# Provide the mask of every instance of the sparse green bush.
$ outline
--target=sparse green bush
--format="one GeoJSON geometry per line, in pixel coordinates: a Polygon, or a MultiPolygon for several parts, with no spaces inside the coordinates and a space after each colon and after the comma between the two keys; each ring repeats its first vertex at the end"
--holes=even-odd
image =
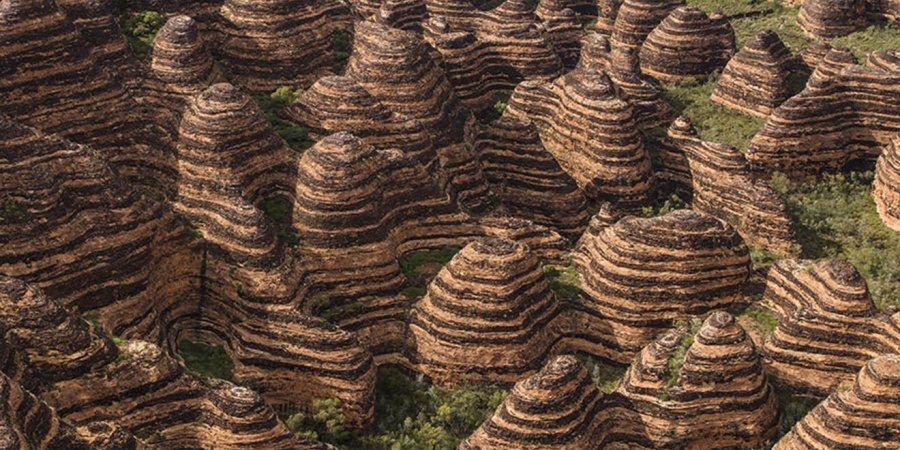
{"type": "Polygon", "coordinates": [[[312,146],[314,142],[310,140],[306,128],[283,119],[281,116],[283,110],[298,97],[304,93],[302,89],[293,90],[285,85],[268,94],[256,94],[252,96],[264,114],[276,133],[284,141],[287,146],[296,151],[301,152],[312,146]]]}
{"type": "Polygon", "coordinates": [[[184,340],[178,342],[178,352],[184,361],[184,366],[189,370],[203,377],[224,379],[225,380],[232,380],[233,375],[234,363],[222,345],[212,345],[184,340]]]}
{"type": "Polygon", "coordinates": [[[143,11],[130,14],[122,19],[121,23],[121,27],[127,42],[137,57],[144,58],[148,56],[157,32],[165,24],[167,20],[164,16],[157,12],[151,11],[143,11]]]}
{"type": "Polygon", "coordinates": [[[448,262],[459,252],[461,248],[457,246],[446,246],[439,250],[428,250],[418,251],[407,255],[401,258],[399,263],[402,271],[413,286],[425,286],[421,283],[422,273],[419,272],[425,264],[435,264],[443,266],[448,262]]]}
{"type": "Polygon", "coordinates": [[[577,270],[574,266],[559,266],[545,265],[543,268],[544,274],[547,279],[551,289],[558,298],[565,299],[570,299],[575,298],[581,293],[581,277],[577,270]]]}
{"type": "Polygon", "coordinates": [[[614,391],[624,376],[629,366],[624,365],[612,364],[606,363],[586,353],[576,353],[576,357],[586,369],[595,383],[601,391],[608,394],[614,391]]]}
{"type": "Polygon", "coordinates": [[[351,34],[343,30],[338,30],[333,33],[332,38],[333,64],[333,69],[335,73],[342,73],[349,59],[350,53],[352,49],[351,44],[351,34]]]}
{"type": "Polygon", "coordinates": [[[756,321],[761,332],[765,335],[771,334],[776,328],[778,324],[778,319],[769,312],[761,309],[751,308],[744,313],[748,316],[752,318],[756,321]]]}

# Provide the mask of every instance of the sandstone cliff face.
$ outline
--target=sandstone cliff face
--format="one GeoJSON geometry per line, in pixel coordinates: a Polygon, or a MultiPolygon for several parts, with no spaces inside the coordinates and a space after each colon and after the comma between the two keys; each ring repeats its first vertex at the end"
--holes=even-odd
{"type": "Polygon", "coordinates": [[[768,171],[777,170],[794,174],[814,173],[825,170],[837,170],[854,161],[875,159],[881,150],[900,129],[900,119],[893,105],[900,101],[900,60],[896,51],[879,51],[870,55],[865,65],[857,65],[854,56],[845,49],[832,49],[817,66],[804,91],[792,97],[775,109],[761,130],[750,142],[747,156],[752,165],[768,171]]]}
{"type": "Polygon", "coordinates": [[[427,13],[426,3],[422,0],[384,0],[374,17],[376,21],[390,27],[420,33],[422,30],[422,22],[425,20],[427,13]]]}
{"type": "Polygon", "coordinates": [[[50,133],[57,133],[76,142],[93,145],[127,180],[170,194],[175,170],[171,153],[158,137],[144,130],[142,112],[120,84],[105,73],[87,42],[52,0],[9,0],[0,4],[0,68],[0,108],[12,119],[50,133]]]}
{"type": "Polygon", "coordinates": [[[728,21],[719,11],[709,15],[698,8],[685,6],[674,9],[647,37],[640,49],[640,65],[643,73],[655,79],[665,82],[675,82],[687,80],[704,80],[713,72],[724,67],[735,52],[735,34],[728,21]]]}
{"type": "Polygon", "coordinates": [[[871,358],[887,353],[897,353],[900,349],[900,316],[894,317],[876,309],[868,292],[865,281],[851,264],[840,260],[825,260],[816,262],[797,260],[782,260],[769,271],[763,300],[772,308],[779,319],[778,326],[765,342],[764,350],[768,369],[787,385],[818,395],[826,395],[842,383],[849,382],[857,371],[871,358]]]}
{"type": "Polygon", "coordinates": [[[602,395],[583,366],[573,356],[561,356],[556,358],[535,374],[517,383],[495,413],[459,446],[461,450],[484,450],[516,448],[526,450],[584,450],[598,448],[598,442],[593,439],[593,433],[603,414],[601,401],[602,395]]]}
{"type": "Polygon", "coordinates": [[[650,159],[638,132],[634,110],[628,103],[617,97],[611,79],[595,69],[579,69],[571,72],[548,84],[522,82],[514,91],[505,115],[547,125],[539,127],[542,142],[563,168],[574,179],[589,198],[600,201],[608,201],[619,204],[624,208],[637,208],[648,201],[652,178],[650,159]]]}
{"type": "Polygon", "coordinates": [[[790,96],[787,80],[791,70],[797,63],[795,58],[779,38],[777,34],[770,30],[766,30],[759,33],[751,40],[728,62],[711,96],[712,102],[755,116],[765,117],[790,96]]]}
{"type": "Polygon", "coordinates": [[[595,235],[585,234],[572,260],[582,277],[584,294],[580,306],[593,320],[586,321],[584,333],[595,332],[608,347],[597,352],[610,359],[626,363],[644,345],[652,341],[658,333],[670,327],[673,320],[704,314],[712,309],[724,307],[737,299],[750,271],[749,253],[741,238],[730,225],[709,215],[691,210],[677,210],[666,215],[647,219],[626,216],[612,226],[602,229],[595,235]]]}
{"type": "Polygon", "coordinates": [[[611,41],[614,47],[640,48],[647,36],[673,11],[684,4],[684,0],[667,0],[663,1],[651,0],[624,0],[619,7],[610,9],[616,9],[615,18],[612,28],[611,41]]]}
{"type": "Polygon", "coordinates": [[[349,28],[349,13],[341,3],[335,0],[318,0],[310,1],[290,0],[260,1],[246,0],[226,0],[220,11],[223,37],[222,45],[217,49],[219,58],[232,75],[231,82],[252,91],[271,91],[283,86],[306,87],[319,77],[330,73],[333,61],[331,52],[332,34],[337,30],[349,28]]]}
{"type": "Polygon", "coordinates": [[[900,231],[900,193],[900,134],[887,144],[878,159],[876,167],[876,177],[873,189],[873,195],[880,217],[885,224],[896,231],[900,231]]]}
{"type": "Polygon", "coordinates": [[[684,153],[689,164],[693,189],[692,206],[696,210],[715,216],[731,224],[749,243],[763,246],[775,253],[785,255],[791,254],[797,244],[792,219],[782,198],[763,180],[754,177],[745,158],[736,148],[726,145],[704,141],[699,138],[688,118],[680,117],[673,122],[668,131],[668,136],[684,153]]]}
{"type": "Polygon", "coordinates": [[[806,0],[801,3],[797,21],[806,34],[817,39],[829,39],[850,34],[865,24],[866,20],[866,6],[868,2],[864,0],[806,0]]]}
{"type": "Polygon", "coordinates": [[[558,312],[558,306],[536,258],[523,244],[500,238],[488,238],[468,244],[441,270],[429,286],[427,294],[413,307],[411,323],[411,343],[417,354],[418,369],[438,382],[466,380],[511,382],[539,367],[546,351],[555,339],[548,325],[558,312]]]}
{"type": "Polygon", "coordinates": [[[767,382],[759,355],[753,343],[731,315],[723,311],[717,311],[706,320],[695,336],[687,341],[682,341],[685,337],[678,333],[668,335],[641,351],[627,372],[618,390],[628,401],[628,405],[636,411],[654,448],[675,448],[694,449],[717,448],[755,448],[761,446],[775,433],[778,423],[778,413],[774,392],[767,382]],[[669,362],[676,350],[686,342],[690,342],[677,373],[671,373],[673,366],[669,362]]]}
{"type": "Polygon", "coordinates": [[[775,445],[774,449],[783,450],[847,448],[886,449],[895,448],[900,437],[900,402],[897,395],[900,390],[900,355],[894,354],[874,358],[860,370],[852,386],[835,392],[815,408],[775,445]]]}

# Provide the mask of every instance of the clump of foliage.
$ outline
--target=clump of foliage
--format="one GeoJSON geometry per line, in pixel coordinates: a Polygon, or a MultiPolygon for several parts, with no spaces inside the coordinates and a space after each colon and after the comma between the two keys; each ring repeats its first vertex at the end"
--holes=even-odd
{"type": "Polygon", "coordinates": [[[753,246],[749,249],[753,268],[765,267],[773,264],[783,258],[771,252],[763,246],[753,246]]]}
{"type": "Polygon", "coordinates": [[[333,33],[332,38],[333,64],[333,69],[335,73],[342,73],[349,59],[350,53],[352,49],[351,44],[351,34],[344,30],[338,30],[333,33]]]}
{"type": "Polygon", "coordinates": [[[208,378],[217,378],[227,380],[232,380],[233,376],[234,363],[222,345],[213,345],[185,340],[181,340],[178,344],[178,353],[182,358],[187,369],[198,374],[203,377],[208,378]]]}
{"type": "Polygon", "coordinates": [[[278,136],[284,141],[287,146],[296,151],[301,152],[307,149],[313,145],[314,141],[310,140],[306,128],[283,119],[281,116],[282,111],[291,103],[303,93],[302,89],[293,90],[289,87],[283,86],[269,94],[255,94],[253,97],[278,136]]]}
{"type": "Polygon", "coordinates": [[[776,328],[778,324],[778,319],[769,312],[761,309],[754,308],[750,308],[744,314],[752,318],[756,321],[756,322],[760,331],[765,335],[771,334],[776,328]]]}
{"type": "Polygon", "coordinates": [[[26,212],[24,208],[18,204],[13,202],[6,202],[0,206],[0,223],[7,222],[11,223],[22,219],[26,214],[26,212]]]}
{"type": "Polygon", "coordinates": [[[427,292],[426,288],[417,286],[408,286],[402,290],[400,293],[409,299],[417,299],[423,297],[427,292]]]}
{"type": "Polygon", "coordinates": [[[300,241],[300,236],[291,226],[291,219],[293,207],[290,198],[283,196],[277,196],[263,200],[260,205],[261,210],[268,220],[274,227],[279,241],[290,247],[296,247],[300,241]]]}
{"type": "Polygon", "coordinates": [[[449,245],[437,250],[426,250],[414,252],[401,258],[399,262],[402,271],[406,277],[408,286],[404,289],[403,294],[410,298],[419,298],[414,296],[418,294],[424,295],[427,283],[436,275],[440,268],[448,262],[462,249],[458,246],[449,245]]]}
{"type": "Polygon", "coordinates": [[[846,36],[834,39],[831,43],[834,46],[840,46],[849,48],[859,59],[864,59],[868,53],[878,50],[900,48],[900,26],[892,21],[884,18],[881,18],[870,25],[863,29],[846,36]]]}
{"type": "Polygon", "coordinates": [[[587,370],[600,391],[608,394],[614,391],[618,386],[628,368],[628,365],[609,364],[585,353],[577,353],[576,357],[587,370]]]}
{"type": "Polygon", "coordinates": [[[689,321],[680,320],[675,322],[675,326],[685,331],[685,333],[681,340],[679,345],[670,357],[668,361],[669,378],[667,382],[667,387],[670,388],[676,386],[681,368],[684,364],[684,360],[688,350],[694,341],[694,335],[699,331],[703,321],[699,319],[692,319],[689,321]]]}
{"type": "Polygon", "coordinates": [[[771,450],[776,442],[784,436],[816,406],[820,403],[820,400],[812,397],[797,395],[784,386],[778,383],[778,380],[770,376],[769,381],[774,387],[776,397],[781,420],[776,434],[769,442],[762,446],[759,450],[771,450]]]}
{"type": "Polygon", "coordinates": [[[341,316],[349,313],[357,311],[363,308],[363,303],[359,302],[353,302],[346,304],[330,307],[319,312],[318,315],[326,320],[330,320],[335,317],[341,316]]]}
{"type": "Polygon", "coordinates": [[[122,19],[121,23],[121,27],[128,44],[137,57],[144,58],[148,56],[152,47],[153,41],[158,31],[166,23],[167,19],[159,13],[154,11],[143,11],[130,14],[122,19]]]}
{"type": "Polygon", "coordinates": [[[667,198],[660,198],[651,206],[643,207],[641,211],[643,217],[655,217],[664,215],[679,209],[689,209],[690,206],[678,195],[675,193],[671,193],[667,198]]]}
{"type": "Polygon", "coordinates": [[[565,299],[572,299],[577,297],[581,291],[581,277],[577,270],[574,266],[560,266],[544,265],[543,270],[544,274],[548,281],[551,290],[558,298],[565,299]]]}
{"type": "Polygon", "coordinates": [[[900,306],[900,235],[886,227],[880,220],[871,193],[874,173],[870,171],[823,176],[818,182],[796,183],[783,174],[774,174],[770,183],[783,197],[793,218],[803,257],[812,259],[831,258],[842,258],[853,264],[867,281],[870,291],[877,305],[882,308],[892,305],[900,306]]]}
{"type": "Polygon", "coordinates": [[[492,414],[506,395],[505,391],[489,387],[462,385],[451,389],[427,385],[421,378],[411,379],[399,370],[388,367],[380,367],[376,379],[376,426],[370,433],[364,433],[346,428],[338,399],[316,400],[312,411],[306,414],[298,413],[286,419],[287,426],[297,433],[317,438],[346,450],[381,450],[414,449],[452,450],[492,414]]]}

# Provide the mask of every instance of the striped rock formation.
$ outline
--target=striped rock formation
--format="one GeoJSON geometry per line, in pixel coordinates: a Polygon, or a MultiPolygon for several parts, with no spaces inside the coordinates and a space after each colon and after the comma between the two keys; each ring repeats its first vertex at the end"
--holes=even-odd
{"type": "Polygon", "coordinates": [[[573,257],[573,262],[581,276],[583,294],[579,306],[588,316],[583,334],[601,336],[597,354],[624,363],[660,332],[670,327],[672,321],[701,315],[713,309],[725,307],[737,299],[750,271],[749,252],[741,237],[725,222],[712,216],[691,210],[677,210],[665,215],[652,218],[625,217],[612,226],[602,229],[595,235],[586,233],[573,257]]]}
{"type": "Polygon", "coordinates": [[[860,370],[852,387],[834,392],[794,426],[792,430],[774,446],[774,450],[821,450],[837,448],[881,449],[886,450],[896,448],[900,435],[900,380],[900,355],[893,354],[878,357],[871,360],[860,370]]]}
{"type": "Polygon", "coordinates": [[[465,208],[478,212],[489,209],[488,187],[480,178],[473,164],[477,164],[477,159],[469,150],[474,124],[474,117],[456,95],[447,79],[429,56],[426,44],[410,32],[394,29],[369,21],[356,23],[354,49],[346,69],[346,76],[354,80],[375,98],[392,111],[417,121],[431,136],[433,144],[447,175],[456,192],[458,203],[465,208]]]}
{"type": "Polygon", "coordinates": [[[491,123],[479,133],[474,150],[480,157],[485,177],[494,187],[501,203],[511,214],[558,230],[567,236],[574,237],[581,234],[588,220],[585,197],[571,177],[563,171],[551,154],[544,149],[534,123],[503,117],[491,123]]]}
{"type": "Polygon", "coordinates": [[[770,30],[764,30],[746,44],[741,49],[728,63],[718,81],[710,99],[714,103],[734,109],[754,116],[765,117],[790,96],[790,91],[787,83],[788,75],[796,62],[795,58],[779,38],[777,34],[770,30]]]}
{"type": "Polygon", "coordinates": [[[589,34],[584,38],[579,66],[585,68],[592,68],[606,73],[619,89],[620,96],[633,106],[637,124],[642,129],[665,125],[671,121],[672,107],[662,96],[659,90],[643,78],[636,50],[629,47],[619,47],[611,51],[608,40],[599,34],[589,34]]]}
{"type": "Polygon", "coordinates": [[[617,9],[612,27],[611,42],[614,47],[626,47],[638,49],[650,33],[673,11],[684,4],[684,0],[624,0],[617,9]]]}
{"type": "Polygon", "coordinates": [[[65,306],[80,313],[96,311],[106,329],[123,336],[135,336],[161,343],[167,328],[195,312],[199,278],[199,256],[192,248],[186,231],[162,204],[127,187],[90,149],[22,125],[0,116],[0,193],[6,213],[0,224],[0,235],[7,237],[0,251],[0,273],[14,276],[41,288],[65,306]]]}
{"type": "Polygon", "coordinates": [[[863,0],[804,0],[800,6],[797,22],[807,35],[815,39],[829,39],[850,34],[866,24],[866,15],[867,1],[863,0]]]}
{"type": "Polygon", "coordinates": [[[262,2],[251,0],[225,0],[220,12],[222,22],[221,31],[224,36],[221,44],[217,49],[217,56],[230,73],[232,82],[251,91],[272,91],[281,86],[306,87],[316,79],[331,72],[332,64],[332,34],[337,30],[349,28],[349,12],[343,4],[335,0],[271,0],[262,2]]]}
{"type": "MultiPolygon", "coordinates": [[[[523,0],[506,0],[495,8],[485,12],[477,11],[470,20],[453,21],[450,17],[433,15],[425,25],[424,39],[440,54],[442,67],[461,100],[474,110],[490,107],[499,93],[511,91],[522,80],[548,81],[562,74],[562,61],[547,31],[538,27],[534,6],[523,0]]],[[[571,45],[571,36],[557,34],[558,38],[566,39],[571,45]]],[[[571,58],[571,48],[565,50],[565,54],[571,58]]],[[[571,18],[567,23],[569,28],[573,25],[571,18]]]]}
{"type": "Polygon", "coordinates": [[[497,450],[514,448],[525,450],[584,450],[602,448],[594,438],[596,426],[605,412],[602,408],[602,395],[584,367],[573,356],[558,356],[532,376],[517,383],[492,416],[458,447],[462,450],[497,450]]]}
{"type": "Polygon", "coordinates": [[[161,124],[175,131],[186,107],[194,97],[213,84],[224,81],[224,77],[216,67],[204,41],[201,37],[198,25],[193,19],[187,16],[176,16],[169,19],[163,27],[156,34],[151,55],[150,73],[145,82],[144,87],[146,98],[145,103],[149,104],[161,124]]]}
{"type": "Polygon", "coordinates": [[[619,10],[623,4],[623,0],[597,0],[597,20],[594,27],[602,36],[609,36],[613,33],[615,21],[619,10]]]}
{"type": "Polygon", "coordinates": [[[758,448],[776,433],[779,421],[776,397],[764,374],[760,357],[752,341],[731,315],[722,310],[712,314],[693,337],[676,332],[667,335],[642,350],[626,373],[617,391],[624,396],[629,407],[637,413],[653,448],[707,449],[712,448],[758,448]],[[688,345],[680,367],[670,362],[679,346],[688,345]]]}
{"type": "Polygon", "coordinates": [[[900,102],[900,51],[880,51],[870,54],[865,65],[856,65],[854,57],[845,50],[832,49],[812,74],[805,90],[787,100],[772,113],[761,130],[749,143],[747,156],[754,168],[768,171],[777,170],[787,173],[806,174],[837,170],[855,161],[870,161],[876,159],[883,149],[900,130],[900,112],[892,106],[900,102]]]}
{"type": "Polygon", "coordinates": [[[545,36],[550,40],[560,57],[565,68],[574,68],[578,61],[580,52],[580,41],[584,33],[581,23],[575,11],[571,8],[573,2],[565,0],[540,0],[534,13],[541,21],[545,36]]]}
{"type": "Polygon", "coordinates": [[[92,46],[91,51],[97,62],[105,67],[109,74],[131,90],[135,87],[139,70],[117,21],[116,13],[110,0],[56,0],[56,4],[79,31],[85,40],[92,46]]]}
{"type": "Polygon", "coordinates": [[[640,66],[643,74],[663,82],[675,82],[687,80],[704,80],[713,72],[724,67],[735,52],[735,34],[728,20],[719,12],[714,12],[708,15],[698,7],[683,6],[672,11],[647,37],[640,49],[640,66]]]}
{"type": "Polygon", "coordinates": [[[782,260],[775,264],[768,274],[764,296],[765,303],[779,319],[778,326],[765,342],[764,350],[768,369],[782,381],[797,389],[824,396],[840,384],[852,380],[853,376],[871,358],[888,353],[900,353],[900,312],[892,317],[876,308],[869,294],[865,281],[851,264],[840,260],[824,260],[816,262],[797,260],[782,260]]]}
{"type": "Polygon", "coordinates": [[[390,27],[414,32],[421,33],[422,29],[422,23],[426,20],[427,10],[424,0],[384,0],[377,12],[374,16],[374,20],[385,25],[390,27]]]}
{"type": "Polygon", "coordinates": [[[900,231],[900,134],[889,142],[884,148],[883,153],[879,156],[876,167],[876,176],[873,188],[873,195],[878,212],[882,220],[887,226],[896,231],[900,231]]]}
{"type": "Polygon", "coordinates": [[[558,312],[558,306],[538,261],[525,245],[503,238],[487,238],[468,244],[443,268],[429,285],[427,294],[414,305],[411,315],[410,335],[417,369],[438,383],[456,383],[463,380],[498,382],[512,382],[540,367],[546,352],[556,339],[548,325],[558,312]]]}
{"type": "Polygon", "coordinates": [[[792,220],[784,200],[764,180],[755,178],[744,155],[735,148],[729,145],[704,141],[699,138],[689,119],[682,116],[675,120],[668,130],[668,137],[685,155],[689,164],[693,194],[691,204],[693,209],[715,216],[731,224],[750,244],[761,245],[776,254],[789,255],[797,244],[792,220]]]}
{"type": "Polygon", "coordinates": [[[648,201],[652,180],[652,170],[649,156],[638,133],[634,110],[628,103],[617,97],[612,81],[602,73],[592,69],[580,69],[571,72],[549,84],[522,82],[515,90],[504,113],[510,117],[533,121],[539,124],[541,139],[547,149],[559,162],[561,167],[574,179],[589,198],[600,201],[608,201],[636,209],[648,201]]]}
{"type": "Polygon", "coordinates": [[[0,68],[0,109],[14,120],[49,133],[57,133],[76,142],[90,144],[107,158],[127,180],[170,194],[175,173],[171,152],[162,144],[157,136],[143,129],[148,117],[143,117],[143,111],[127,94],[123,87],[107,75],[91,51],[92,47],[52,0],[8,0],[0,3],[0,68]]]}

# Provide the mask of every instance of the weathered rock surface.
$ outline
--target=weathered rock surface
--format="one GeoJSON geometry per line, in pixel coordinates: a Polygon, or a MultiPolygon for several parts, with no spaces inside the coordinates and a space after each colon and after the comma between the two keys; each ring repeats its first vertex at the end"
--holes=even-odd
{"type": "Polygon", "coordinates": [[[649,156],[638,133],[634,109],[625,101],[617,97],[612,81],[602,73],[592,69],[577,69],[548,84],[522,82],[514,91],[505,113],[511,117],[534,121],[538,124],[542,141],[547,149],[557,160],[562,168],[574,179],[589,198],[620,204],[624,208],[637,208],[647,202],[652,182],[652,171],[649,156]]]}
{"type": "Polygon", "coordinates": [[[765,30],[758,34],[744,46],[729,61],[719,79],[710,99],[713,102],[755,116],[765,117],[790,96],[790,91],[787,82],[791,70],[797,63],[795,58],[780,39],[777,34],[770,30],[765,30]]]}
{"type": "Polygon", "coordinates": [[[855,31],[866,23],[866,10],[867,2],[863,0],[804,0],[800,6],[797,22],[808,36],[817,39],[829,39],[850,34],[855,31]]]}
{"type": "Polygon", "coordinates": [[[626,47],[638,49],[650,33],[673,11],[684,4],[684,0],[624,0],[619,7],[614,8],[616,11],[612,27],[611,42],[614,47],[626,47]]]}
{"type": "Polygon", "coordinates": [[[640,49],[640,66],[643,74],[663,82],[675,82],[687,80],[704,80],[713,72],[724,67],[735,52],[735,34],[728,20],[719,12],[714,12],[709,15],[697,7],[683,6],[672,11],[647,37],[640,49]]]}
{"type": "Polygon", "coordinates": [[[784,200],[763,180],[755,178],[744,155],[733,146],[704,141],[699,138],[689,119],[680,117],[673,122],[668,131],[668,135],[672,142],[684,152],[690,167],[693,192],[691,204],[694,209],[722,219],[732,225],[750,244],[761,245],[774,253],[784,255],[790,255],[797,243],[792,220],[784,200]]]}
{"type": "Polygon", "coordinates": [[[860,370],[852,387],[834,392],[794,426],[792,430],[774,446],[774,450],[794,450],[807,449],[820,450],[836,448],[894,449],[900,437],[900,379],[900,355],[893,354],[874,358],[860,370]]]}
{"type": "Polygon", "coordinates": [[[900,231],[900,134],[887,144],[878,159],[876,167],[876,176],[873,189],[873,194],[876,206],[882,221],[889,227],[896,231],[900,231]]]}
{"type": "Polygon", "coordinates": [[[783,260],[774,265],[767,278],[764,300],[773,310],[779,321],[774,333],[766,340],[764,348],[768,369],[784,383],[816,395],[826,395],[840,384],[851,380],[856,372],[871,358],[888,353],[900,353],[900,315],[894,317],[877,309],[870,296],[864,279],[850,263],[840,260],[824,260],[816,262],[797,260],[783,260]]]}
{"type": "Polygon", "coordinates": [[[572,260],[582,277],[581,308],[590,316],[582,333],[600,336],[603,344],[596,352],[610,359],[626,363],[644,345],[652,341],[658,333],[670,327],[673,320],[701,315],[713,309],[725,307],[739,297],[741,288],[751,272],[748,249],[736,231],[725,222],[712,216],[691,210],[677,210],[665,215],[652,218],[625,217],[612,226],[601,229],[596,235],[585,234],[572,260]]]}
{"type": "Polygon", "coordinates": [[[548,325],[558,312],[558,305],[544,276],[537,258],[523,244],[500,238],[486,238],[467,245],[442,269],[428,287],[428,292],[413,308],[410,331],[413,346],[417,354],[418,370],[439,382],[466,380],[511,382],[540,367],[545,353],[556,339],[548,325]]]}
{"type": "Polygon", "coordinates": [[[812,74],[805,90],[787,100],[770,115],[762,129],[750,142],[747,156],[754,168],[769,171],[776,170],[793,174],[807,174],[837,170],[855,161],[875,160],[882,150],[900,130],[900,113],[892,106],[900,101],[900,54],[896,51],[881,51],[872,53],[865,65],[857,65],[852,54],[845,49],[831,49],[812,74]]]}
{"type": "Polygon", "coordinates": [[[542,0],[538,3],[535,13],[541,22],[545,34],[562,60],[563,66],[567,68],[573,68],[579,60],[580,46],[580,41],[584,33],[581,22],[573,8],[574,2],[566,0],[542,0]]]}

